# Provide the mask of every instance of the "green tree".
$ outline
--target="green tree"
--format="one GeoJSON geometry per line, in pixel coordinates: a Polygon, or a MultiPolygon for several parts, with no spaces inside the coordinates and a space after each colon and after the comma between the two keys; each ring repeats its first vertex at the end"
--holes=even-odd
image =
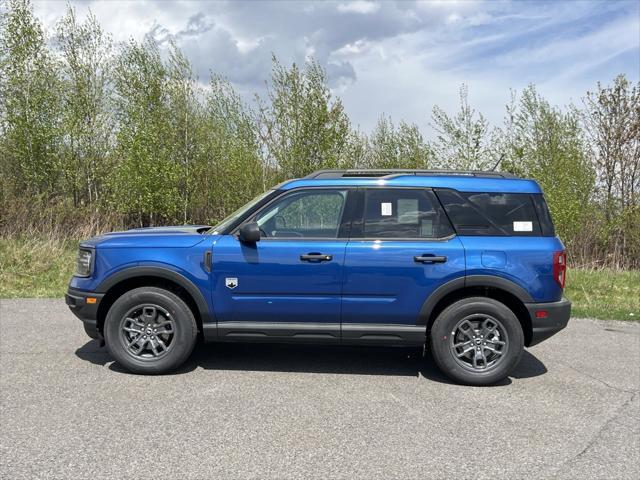
{"type": "Polygon", "coordinates": [[[2,16],[0,34],[0,128],[3,137],[0,167],[6,188],[19,197],[32,193],[46,199],[57,193],[61,174],[59,150],[61,132],[60,127],[61,106],[59,101],[60,81],[58,74],[59,65],[47,49],[45,34],[39,22],[33,15],[31,4],[28,0],[11,0],[2,16]]]}
{"type": "Polygon", "coordinates": [[[620,265],[629,265],[629,259],[640,259],[640,84],[632,85],[623,74],[614,79],[613,85],[603,87],[599,82],[596,90],[587,94],[583,101],[582,121],[587,135],[589,149],[597,172],[598,198],[604,212],[603,227],[600,233],[600,244],[613,258],[609,260],[620,265]]]}
{"type": "Polygon", "coordinates": [[[187,223],[191,216],[191,205],[193,197],[197,193],[195,189],[198,164],[202,155],[203,131],[203,108],[198,99],[202,94],[188,60],[173,42],[171,43],[167,63],[167,104],[170,133],[171,139],[169,144],[171,160],[179,173],[177,187],[180,193],[180,219],[183,223],[187,223]]]}
{"type": "Polygon", "coordinates": [[[157,44],[148,38],[142,43],[130,42],[123,47],[115,63],[114,78],[119,126],[117,137],[119,161],[116,173],[112,178],[113,198],[116,209],[122,213],[135,216],[139,224],[155,224],[162,221],[171,221],[179,216],[182,198],[179,190],[180,168],[172,156],[172,143],[173,135],[167,91],[168,72],[162,61],[157,44]]]}
{"type": "Polygon", "coordinates": [[[255,117],[229,83],[218,76],[212,75],[210,82],[210,88],[205,101],[203,149],[203,159],[200,163],[197,179],[199,183],[198,196],[195,200],[198,208],[209,222],[217,221],[238,208],[247,201],[270,186],[270,179],[265,178],[260,156],[260,145],[255,117]]]}
{"type": "Polygon", "coordinates": [[[463,84],[460,89],[460,109],[453,117],[437,106],[432,109],[431,124],[436,134],[436,138],[431,145],[438,167],[461,170],[489,170],[493,168],[500,157],[499,138],[499,132],[489,124],[485,117],[470,106],[468,102],[468,91],[467,86],[463,84]]]}
{"type": "Polygon", "coordinates": [[[348,118],[339,99],[334,99],[327,85],[327,74],[315,60],[308,61],[302,70],[294,63],[290,69],[283,67],[274,56],[271,81],[268,87],[268,103],[259,99],[259,120],[261,140],[264,146],[265,164],[268,171],[276,170],[278,179],[303,176],[316,169],[338,167],[348,149],[350,126],[348,118]]]}
{"type": "Polygon", "coordinates": [[[431,153],[417,125],[403,122],[396,128],[389,117],[381,116],[373,132],[369,137],[369,146],[367,166],[371,168],[428,168],[431,160],[431,153]]]}
{"type": "Polygon", "coordinates": [[[345,147],[345,152],[339,162],[337,167],[342,169],[359,168],[369,168],[370,163],[369,152],[370,147],[368,138],[366,134],[357,130],[350,130],[345,147]]]}
{"type": "Polygon", "coordinates": [[[109,37],[105,35],[95,17],[90,12],[85,22],[79,24],[73,7],[68,7],[66,14],[57,24],[57,41],[61,52],[63,81],[62,86],[64,143],[62,152],[63,166],[68,192],[72,195],[74,205],[95,202],[101,198],[104,180],[108,177],[111,171],[110,159],[107,154],[112,150],[114,123],[110,108],[111,44],[109,37]]]}

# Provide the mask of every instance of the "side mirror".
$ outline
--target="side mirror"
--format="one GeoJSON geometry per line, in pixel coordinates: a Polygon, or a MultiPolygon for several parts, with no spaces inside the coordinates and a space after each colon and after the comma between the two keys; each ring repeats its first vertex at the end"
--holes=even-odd
{"type": "Polygon", "coordinates": [[[239,241],[246,243],[254,243],[260,240],[261,236],[260,229],[257,223],[253,222],[242,225],[239,230],[239,241]]]}

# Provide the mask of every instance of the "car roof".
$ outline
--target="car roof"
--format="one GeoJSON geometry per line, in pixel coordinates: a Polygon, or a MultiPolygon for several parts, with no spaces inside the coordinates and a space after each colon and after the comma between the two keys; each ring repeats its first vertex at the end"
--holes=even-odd
{"type": "Polygon", "coordinates": [[[397,170],[364,170],[320,170],[300,179],[290,180],[278,186],[279,189],[287,190],[304,187],[334,187],[345,186],[366,187],[377,186],[400,187],[420,187],[449,188],[464,192],[513,193],[541,193],[540,187],[536,181],[529,179],[523,179],[506,172],[456,171],[436,170],[397,170]]]}

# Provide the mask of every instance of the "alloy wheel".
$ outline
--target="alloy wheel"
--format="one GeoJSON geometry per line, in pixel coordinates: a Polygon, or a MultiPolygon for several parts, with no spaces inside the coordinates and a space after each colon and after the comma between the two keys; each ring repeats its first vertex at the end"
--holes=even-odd
{"type": "Polygon", "coordinates": [[[126,314],[121,323],[120,334],[121,340],[128,353],[138,359],[147,360],[153,360],[165,356],[172,347],[174,343],[175,330],[174,321],[167,310],[157,305],[144,304],[133,308],[126,314]]]}
{"type": "Polygon", "coordinates": [[[477,372],[481,372],[493,369],[505,359],[508,348],[508,338],[505,328],[499,320],[489,315],[483,314],[472,314],[459,321],[451,332],[449,343],[451,353],[456,362],[465,369],[477,372]]]}

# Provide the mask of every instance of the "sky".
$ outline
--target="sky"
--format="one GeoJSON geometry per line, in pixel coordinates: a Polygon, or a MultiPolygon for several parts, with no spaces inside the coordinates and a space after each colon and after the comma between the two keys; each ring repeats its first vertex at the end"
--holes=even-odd
{"type": "MultiPolygon", "coordinates": [[[[368,133],[383,113],[396,121],[414,122],[429,136],[431,111],[435,104],[449,112],[455,112],[459,104],[459,90],[462,83],[467,84],[470,104],[495,124],[501,124],[512,92],[519,92],[532,82],[551,103],[561,106],[580,102],[586,91],[595,89],[597,82],[608,84],[621,72],[634,82],[640,81],[640,0],[600,1],[507,1],[453,0],[374,2],[364,0],[311,2],[295,1],[173,1],[150,0],[128,1],[71,1],[81,19],[90,9],[114,41],[141,40],[149,34],[163,47],[172,38],[189,58],[200,80],[206,84],[211,71],[224,75],[249,102],[255,93],[263,94],[271,68],[271,57],[274,53],[283,64],[300,63],[313,56],[327,69],[332,91],[341,98],[353,124],[368,133]]],[[[66,1],[35,1],[35,12],[50,33],[64,12],[66,1]]]]}

